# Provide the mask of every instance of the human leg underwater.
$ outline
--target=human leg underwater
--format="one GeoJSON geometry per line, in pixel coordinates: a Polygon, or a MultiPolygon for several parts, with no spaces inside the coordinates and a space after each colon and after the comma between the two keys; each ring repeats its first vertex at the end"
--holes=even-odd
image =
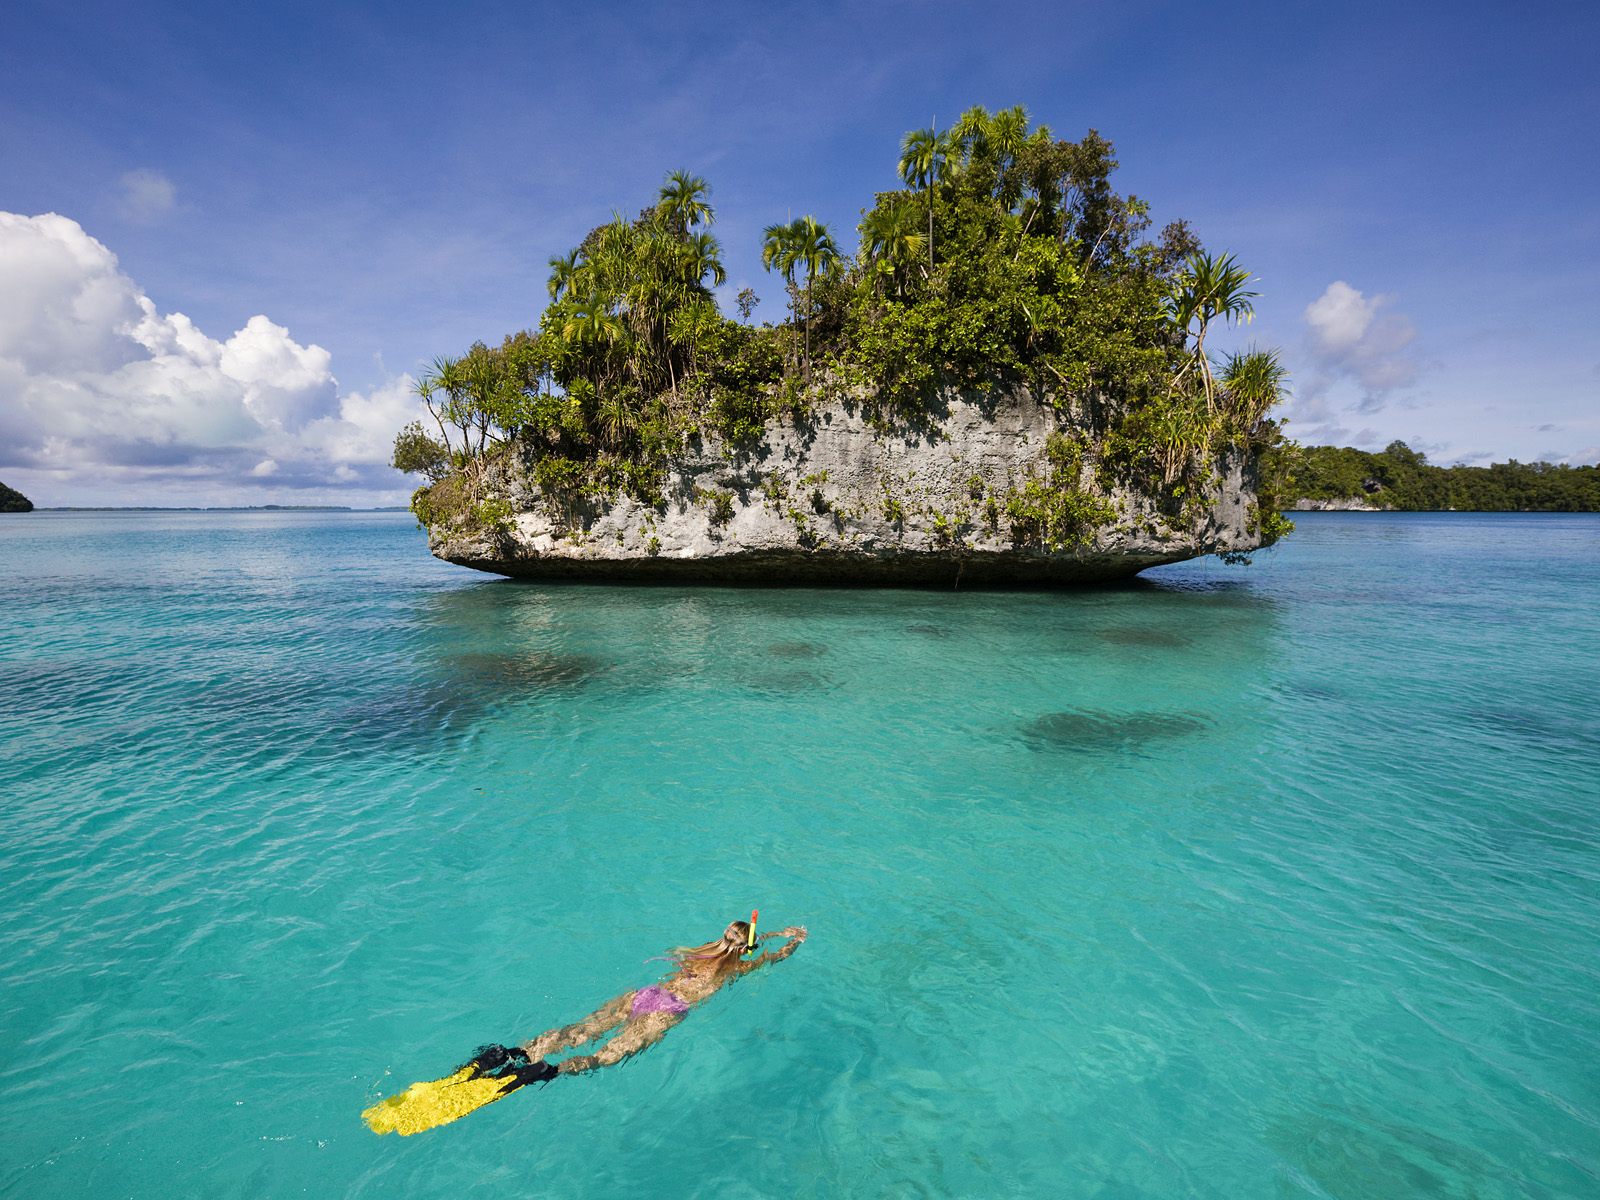
{"type": "Polygon", "coordinates": [[[628,1020],[617,1033],[593,1054],[573,1056],[558,1064],[557,1071],[563,1075],[584,1073],[619,1063],[637,1054],[658,1042],[669,1029],[684,1019],[684,1012],[653,1011],[643,1013],[628,1020]]]}
{"type": "Polygon", "coordinates": [[[531,1059],[536,1061],[559,1051],[574,1048],[592,1040],[624,1023],[628,1019],[635,992],[628,992],[608,1002],[580,1021],[547,1031],[522,1044],[521,1050],[531,1059]]]}

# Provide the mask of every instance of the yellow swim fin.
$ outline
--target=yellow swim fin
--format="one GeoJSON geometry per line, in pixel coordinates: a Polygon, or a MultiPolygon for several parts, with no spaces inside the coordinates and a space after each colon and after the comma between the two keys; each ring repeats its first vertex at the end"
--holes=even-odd
{"type": "Polygon", "coordinates": [[[523,1052],[491,1045],[443,1079],[413,1083],[403,1092],[385,1099],[365,1110],[361,1116],[375,1134],[395,1132],[407,1136],[445,1124],[506,1096],[526,1084],[555,1078],[556,1069],[543,1061],[531,1063],[523,1052]]]}

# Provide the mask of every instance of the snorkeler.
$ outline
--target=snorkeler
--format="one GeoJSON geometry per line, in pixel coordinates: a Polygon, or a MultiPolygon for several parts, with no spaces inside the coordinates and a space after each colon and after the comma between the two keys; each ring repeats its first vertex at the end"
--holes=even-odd
{"type": "Polygon", "coordinates": [[[420,1082],[366,1110],[362,1115],[374,1133],[397,1132],[404,1136],[453,1121],[524,1086],[619,1063],[656,1043],[697,1004],[707,999],[727,983],[762,966],[789,957],[808,936],[803,926],[757,935],[754,911],[750,922],[732,921],[719,939],[695,947],[679,947],[670,953],[678,968],[660,983],[622,994],[574,1024],[547,1031],[518,1047],[486,1046],[454,1072],[441,1080],[420,1082]],[[558,1064],[547,1062],[548,1055],[579,1047],[613,1030],[619,1030],[593,1054],[571,1056],[558,1064]],[[782,947],[745,961],[758,942],[776,937],[789,939],[782,947]]]}

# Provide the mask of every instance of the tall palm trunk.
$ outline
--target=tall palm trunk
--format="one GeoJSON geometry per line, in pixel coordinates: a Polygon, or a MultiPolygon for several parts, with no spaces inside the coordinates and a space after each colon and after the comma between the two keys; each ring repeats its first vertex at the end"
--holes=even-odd
{"type": "Polygon", "coordinates": [[[812,308],[811,301],[811,291],[812,277],[808,269],[807,283],[805,291],[805,377],[806,385],[809,389],[811,379],[810,329],[812,308]]]}

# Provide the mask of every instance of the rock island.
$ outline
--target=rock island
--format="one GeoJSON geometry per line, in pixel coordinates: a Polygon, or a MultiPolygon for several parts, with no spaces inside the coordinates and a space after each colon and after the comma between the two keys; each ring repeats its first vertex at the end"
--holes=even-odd
{"type": "Polygon", "coordinates": [[[425,414],[398,435],[393,465],[425,477],[411,504],[439,558],[512,577],[655,581],[1049,586],[1102,581],[1203,554],[1241,557],[1288,532],[1278,509],[1283,437],[1272,414],[1288,379],[1275,351],[1254,349],[1214,358],[1207,333],[1253,315],[1249,275],[1230,255],[1209,253],[1185,221],[1170,221],[1152,238],[1148,203],[1113,191],[1114,148],[1093,130],[1078,142],[1060,140],[1017,107],[992,114],[974,107],[951,130],[907,133],[897,162],[899,182],[864,210],[854,255],[810,215],[765,228],[761,260],[782,288],[782,319],[755,325],[756,292],[741,288],[728,317],[715,296],[726,280],[706,181],[675,171],[638,217],[615,216],[550,264],[549,299],[538,327],[434,361],[416,385],[425,414]]]}

